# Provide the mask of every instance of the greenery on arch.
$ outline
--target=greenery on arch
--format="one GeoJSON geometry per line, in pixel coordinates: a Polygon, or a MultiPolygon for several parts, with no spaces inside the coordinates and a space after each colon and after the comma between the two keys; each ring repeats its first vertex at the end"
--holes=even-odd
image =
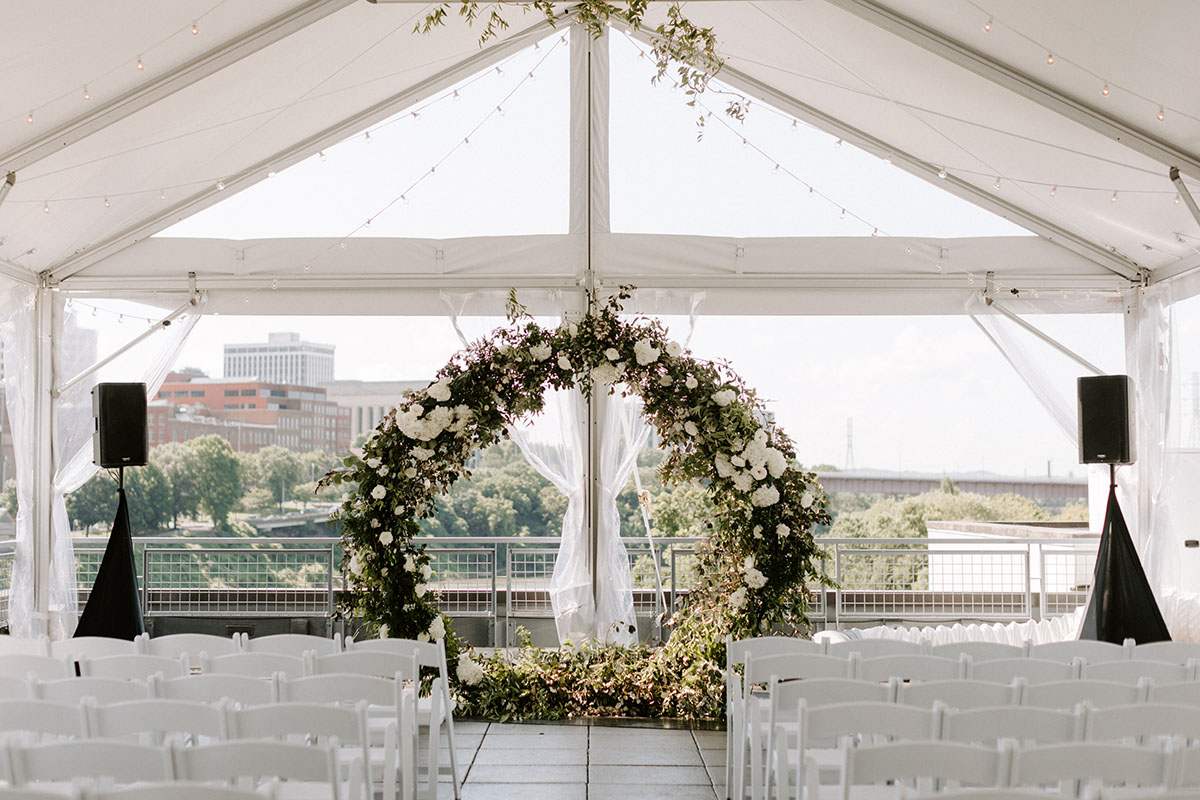
{"type": "Polygon", "coordinates": [[[355,487],[334,516],[342,523],[347,585],[342,609],[386,635],[420,639],[446,638],[449,657],[457,662],[458,692],[465,712],[495,717],[553,717],[577,714],[626,713],[712,718],[722,715],[724,636],[740,636],[805,622],[806,583],[823,580],[813,526],[828,523],[827,500],[813,475],[796,462],[793,443],[782,430],[768,424],[764,405],[727,364],[697,359],[668,337],[657,319],[620,317],[620,303],[630,295],[624,290],[577,321],[545,329],[514,304],[508,324],[456,354],[427,388],[412,393],[380,422],[376,435],[322,482],[355,487]],[[669,642],[655,649],[587,645],[538,656],[531,648],[515,658],[504,655],[477,662],[448,629],[432,591],[429,558],[413,538],[454,482],[467,475],[470,455],[503,439],[510,424],[543,410],[545,390],[577,387],[585,393],[603,391],[639,395],[667,454],[659,466],[663,482],[701,487],[713,504],[708,539],[699,547],[700,581],[686,608],[674,616],[669,642]]]}

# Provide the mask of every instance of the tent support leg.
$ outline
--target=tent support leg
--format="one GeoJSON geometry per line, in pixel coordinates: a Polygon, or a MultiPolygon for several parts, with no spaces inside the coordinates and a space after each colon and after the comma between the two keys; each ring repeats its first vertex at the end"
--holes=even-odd
{"type": "Polygon", "coordinates": [[[42,633],[51,634],[50,584],[51,580],[53,479],[54,473],[52,440],[54,428],[53,417],[53,300],[44,283],[35,295],[36,354],[35,377],[35,402],[36,448],[34,456],[33,561],[33,582],[35,623],[42,633]]]}

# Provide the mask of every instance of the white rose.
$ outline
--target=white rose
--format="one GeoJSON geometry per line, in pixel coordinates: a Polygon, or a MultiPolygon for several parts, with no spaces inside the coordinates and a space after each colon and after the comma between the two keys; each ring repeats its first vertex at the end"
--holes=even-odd
{"type": "Polygon", "coordinates": [[[756,567],[756,562],[754,555],[748,555],[750,556],[746,556],[743,562],[743,571],[747,571],[756,567]]]}
{"type": "Polygon", "coordinates": [[[666,351],[669,356],[673,358],[679,357],[683,351],[682,347],[678,342],[672,341],[666,345],[666,351]]]}
{"type": "Polygon", "coordinates": [[[376,485],[371,491],[371,495],[374,499],[379,500],[383,499],[386,495],[387,491],[385,487],[381,485],[376,485]]]}
{"type": "Polygon", "coordinates": [[[673,384],[673,378],[669,375],[662,375],[659,379],[659,383],[663,386],[669,386],[673,384]]]}
{"type": "Polygon", "coordinates": [[[557,359],[557,363],[560,369],[567,370],[571,370],[571,364],[569,360],[566,356],[561,356],[557,359]]]}
{"type": "Polygon", "coordinates": [[[404,470],[404,475],[409,478],[415,478],[417,474],[417,469],[413,467],[409,467],[404,470]]]}
{"type": "Polygon", "coordinates": [[[747,601],[747,594],[746,587],[740,587],[729,596],[728,601],[732,607],[739,609],[743,608],[747,601]]]}
{"type": "Polygon", "coordinates": [[[767,448],[767,456],[766,465],[768,470],[772,477],[778,478],[782,476],[786,470],[787,466],[786,458],[781,451],[774,448],[767,448]]]}
{"type": "Polygon", "coordinates": [[[432,574],[431,566],[427,563],[421,566],[421,573],[425,581],[429,580],[432,574]]]}
{"type": "Polygon", "coordinates": [[[762,486],[755,490],[751,497],[751,501],[754,506],[763,507],[768,507],[777,503],[780,496],[776,487],[773,484],[762,486]]]}
{"type": "Polygon", "coordinates": [[[481,665],[471,659],[470,654],[464,652],[459,655],[456,669],[456,673],[459,680],[468,685],[476,685],[483,679],[485,674],[481,665]]]}
{"type": "Polygon", "coordinates": [[[415,570],[415,561],[412,555],[410,554],[405,556],[404,567],[405,570],[411,572],[415,570]]]}
{"type": "Polygon", "coordinates": [[[732,389],[724,389],[714,393],[711,398],[717,405],[722,407],[730,405],[737,397],[737,392],[732,389]]]}
{"type": "Polygon", "coordinates": [[[767,583],[767,579],[765,575],[757,569],[751,568],[746,571],[745,580],[747,586],[753,589],[761,588],[767,583]]]}
{"type": "Polygon", "coordinates": [[[389,468],[386,466],[382,466],[377,470],[377,474],[381,477],[386,477],[389,472],[389,468]]]}
{"type": "Polygon", "coordinates": [[[609,348],[604,351],[605,357],[611,361],[617,361],[620,357],[619,352],[614,348],[609,348]]]}
{"type": "Polygon", "coordinates": [[[394,515],[399,516],[403,516],[404,512],[403,506],[397,504],[393,510],[394,515]]]}
{"type": "Polygon", "coordinates": [[[735,455],[730,460],[733,465],[740,468],[745,466],[746,462],[742,457],[735,455]]]}
{"type": "Polygon", "coordinates": [[[753,485],[753,478],[747,473],[739,472],[732,475],[732,480],[738,490],[744,492],[750,491],[753,485]]]}
{"type": "Polygon", "coordinates": [[[791,530],[788,525],[782,523],[777,526],[776,531],[776,535],[781,538],[785,538],[790,535],[791,530]]]}
{"type": "Polygon", "coordinates": [[[428,586],[424,583],[418,583],[415,587],[414,591],[417,597],[423,597],[427,592],[428,586]]]}
{"type": "Polygon", "coordinates": [[[381,524],[379,520],[373,517],[370,521],[370,527],[374,529],[381,527],[381,524]]]}
{"type": "Polygon", "coordinates": [[[568,331],[570,336],[574,337],[578,335],[578,325],[573,322],[568,324],[568,331]]]}
{"type": "Polygon", "coordinates": [[[444,638],[446,633],[445,623],[443,618],[439,613],[434,619],[429,628],[429,635],[435,641],[444,638]]]}
{"type": "Polygon", "coordinates": [[[549,359],[552,354],[552,349],[549,344],[541,343],[530,348],[530,354],[536,361],[541,362],[549,359]]]}
{"type": "Polygon", "coordinates": [[[638,364],[644,366],[653,363],[659,358],[660,350],[654,347],[652,343],[646,338],[635,343],[634,348],[636,359],[638,364]]]}
{"type": "Polygon", "coordinates": [[[753,537],[757,539],[762,539],[762,531],[763,529],[761,525],[754,525],[752,532],[753,537]]]}
{"type": "Polygon", "coordinates": [[[749,471],[754,479],[762,481],[768,477],[768,472],[766,468],[762,466],[755,466],[749,471]]]}
{"type": "Polygon", "coordinates": [[[363,566],[362,560],[359,554],[355,553],[351,557],[348,564],[349,571],[354,575],[361,575],[363,566]]]}
{"type": "Polygon", "coordinates": [[[685,380],[685,384],[688,389],[695,389],[698,385],[698,380],[694,377],[689,375],[685,380]]]}
{"type": "Polygon", "coordinates": [[[393,542],[394,538],[392,532],[384,530],[379,536],[379,543],[385,546],[389,545],[393,542]]]}
{"type": "Polygon", "coordinates": [[[379,627],[378,634],[378,638],[383,639],[388,637],[390,631],[389,626],[385,623],[381,623],[379,627]]]}
{"type": "Polygon", "coordinates": [[[417,447],[412,448],[411,454],[419,461],[426,461],[434,456],[436,451],[432,449],[417,446],[417,447]]]}
{"type": "Polygon", "coordinates": [[[430,641],[430,635],[426,632],[422,632],[417,635],[417,641],[424,643],[430,641]]]}
{"type": "Polygon", "coordinates": [[[802,495],[800,501],[802,508],[806,509],[812,506],[815,497],[807,490],[802,495]]]}
{"type": "Polygon", "coordinates": [[[592,369],[590,374],[594,383],[600,386],[606,386],[613,383],[619,379],[619,373],[615,366],[609,363],[602,363],[592,369]]]}
{"type": "Polygon", "coordinates": [[[767,433],[764,429],[760,428],[755,433],[753,438],[755,442],[760,444],[765,445],[768,439],[767,433]]]}
{"type": "Polygon", "coordinates": [[[734,469],[728,457],[723,454],[718,454],[714,460],[717,473],[721,477],[729,477],[734,473],[734,469]]]}
{"type": "Polygon", "coordinates": [[[451,392],[449,384],[446,380],[440,380],[428,386],[427,394],[434,399],[443,402],[449,400],[451,396],[451,392]]]}
{"type": "Polygon", "coordinates": [[[693,421],[689,420],[684,423],[684,430],[689,436],[694,437],[699,436],[699,431],[697,425],[693,421]]]}
{"type": "Polygon", "coordinates": [[[366,459],[365,463],[372,469],[376,469],[380,467],[382,462],[380,458],[373,457],[366,459]]]}

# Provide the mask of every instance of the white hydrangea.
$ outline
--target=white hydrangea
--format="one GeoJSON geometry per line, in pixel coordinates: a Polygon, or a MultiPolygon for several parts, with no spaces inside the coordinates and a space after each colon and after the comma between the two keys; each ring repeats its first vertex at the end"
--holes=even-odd
{"type": "MultiPolygon", "coordinates": [[[[693,421],[689,420],[684,423],[684,430],[689,436],[694,437],[699,436],[699,430],[697,425],[693,421]]],[[[719,465],[717,469],[720,469],[719,465]]]]}
{"type": "Polygon", "coordinates": [[[427,390],[427,394],[432,398],[440,402],[444,402],[449,400],[451,396],[451,392],[449,382],[444,379],[436,382],[430,385],[427,390]]]}
{"type": "Polygon", "coordinates": [[[736,467],[740,468],[744,467],[746,463],[745,459],[740,456],[735,455],[730,459],[732,464],[736,467]]]}
{"type": "Polygon", "coordinates": [[[468,685],[476,685],[484,678],[485,674],[481,665],[476,662],[471,658],[469,653],[464,652],[459,655],[456,667],[456,673],[459,680],[468,685]]]}
{"type": "Polygon", "coordinates": [[[377,500],[382,500],[386,496],[387,490],[383,485],[376,485],[371,491],[371,496],[377,500]]]}
{"type": "Polygon", "coordinates": [[[781,538],[785,538],[790,535],[791,531],[789,526],[781,523],[782,524],[777,525],[776,531],[776,535],[781,538]]]}
{"type": "Polygon", "coordinates": [[[771,476],[775,478],[782,477],[787,467],[787,461],[785,456],[780,450],[773,448],[767,448],[767,454],[766,466],[771,476]]]}
{"type": "Polygon", "coordinates": [[[755,490],[751,496],[751,501],[754,506],[761,507],[768,507],[778,503],[780,496],[778,490],[773,484],[768,484],[755,490]]]}
{"type": "Polygon", "coordinates": [[[634,350],[636,358],[638,364],[643,366],[656,362],[660,355],[660,350],[654,347],[649,339],[644,339],[636,342],[634,346],[634,350]]]}
{"type": "Polygon", "coordinates": [[[763,573],[755,568],[751,568],[746,571],[745,578],[746,585],[752,589],[759,589],[766,585],[767,579],[763,573]]]}
{"type": "Polygon", "coordinates": [[[411,452],[414,458],[422,462],[427,461],[435,455],[436,451],[432,449],[419,446],[412,448],[411,452]]]}
{"type": "Polygon", "coordinates": [[[737,397],[737,392],[732,389],[723,389],[714,393],[711,398],[718,406],[724,407],[730,405],[737,397]]]}
{"type": "Polygon", "coordinates": [[[620,356],[619,352],[614,348],[607,348],[604,352],[605,357],[609,360],[614,362],[618,360],[620,356]]]}
{"type": "Polygon", "coordinates": [[[740,609],[746,605],[747,599],[747,592],[746,587],[741,586],[729,596],[728,601],[733,608],[740,609]]]}
{"type": "Polygon", "coordinates": [[[553,351],[550,345],[545,343],[535,345],[530,348],[530,354],[536,361],[540,362],[548,360],[551,356],[553,351]]]}
{"type": "Polygon", "coordinates": [[[455,410],[448,406],[435,406],[426,416],[424,407],[418,404],[413,404],[405,409],[398,415],[396,424],[407,437],[423,441],[430,441],[440,435],[454,420],[455,410]]]}
{"type": "Polygon", "coordinates": [[[753,485],[753,479],[748,473],[742,472],[738,472],[732,475],[732,480],[739,491],[746,492],[750,491],[753,485]]]}
{"type": "Polygon", "coordinates": [[[386,530],[379,534],[379,541],[381,545],[385,546],[389,545],[393,542],[394,538],[392,532],[386,530]]]}
{"type": "Polygon", "coordinates": [[[682,346],[678,342],[672,341],[666,345],[666,351],[669,356],[673,358],[677,358],[682,354],[683,350],[682,346]]]}
{"type": "Polygon", "coordinates": [[[806,490],[801,496],[800,502],[802,507],[806,509],[812,506],[815,498],[812,493],[806,490]]]}
{"type": "Polygon", "coordinates": [[[688,389],[695,389],[698,385],[697,379],[693,376],[689,376],[685,379],[685,384],[688,389]]]}
{"type": "Polygon", "coordinates": [[[571,370],[571,364],[569,360],[566,356],[560,356],[557,360],[557,364],[560,369],[567,370],[571,370]]]}
{"type": "Polygon", "coordinates": [[[444,638],[446,633],[446,629],[444,620],[440,613],[434,617],[428,631],[431,638],[436,641],[444,638]]]}
{"type": "Polygon", "coordinates": [[[606,386],[617,381],[620,376],[618,371],[614,365],[610,363],[602,363],[591,370],[591,377],[594,383],[600,386],[606,386]]]}
{"type": "Polygon", "coordinates": [[[365,462],[370,469],[376,469],[380,467],[382,462],[380,458],[374,457],[370,458],[367,458],[365,462]]]}

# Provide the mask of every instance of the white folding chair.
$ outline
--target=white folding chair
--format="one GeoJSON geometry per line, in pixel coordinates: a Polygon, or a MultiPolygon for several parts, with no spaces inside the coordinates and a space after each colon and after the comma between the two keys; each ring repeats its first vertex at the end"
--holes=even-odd
{"type": "Polygon", "coordinates": [[[743,798],[748,783],[753,798],[760,798],[765,775],[767,752],[765,748],[769,732],[766,719],[770,699],[764,695],[755,696],[754,692],[756,685],[765,687],[773,680],[856,679],[860,657],[856,651],[842,658],[809,653],[786,653],[748,658],[743,667],[742,690],[744,697],[739,718],[739,741],[736,747],[734,775],[734,797],[743,798]]]}
{"type": "Polygon", "coordinates": [[[726,738],[726,786],[732,788],[734,784],[734,771],[737,755],[744,747],[746,694],[743,690],[743,682],[735,667],[743,666],[749,659],[791,653],[826,654],[827,642],[793,637],[775,636],[755,637],[736,640],[726,635],[726,717],[728,734],[726,738]]]}
{"type": "Polygon", "coordinates": [[[912,642],[895,639],[853,639],[845,641],[829,643],[828,648],[828,655],[843,658],[852,653],[856,653],[863,659],[894,655],[904,655],[927,654],[929,648],[923,643],[912,642]]]}
{"type": "Polygon", "coordinates": [[[1078,742],[1019,748],[1013,754],[1010,785],[1024,788],[1057,787],[1062,797],[1080,797],[1088,785],[1116,785],[1166,789],[1174,784],[1176,755],[1170,743],[1165,749],[1101,742],[1078,742]]]}
{"type": "Polygon", "coordinates": [[[863,658],[858,667],[858,676],[860,680],[881,682],[894,678],[904,681],[940,681],[966,678],[971,665],[971,658],[965,654],[955,658],[921,654],[901,654],[863,658]]]}
{"type": "Polygon", "coordinates": [[[1200,707],[1152,702],[1089,709],[1086,739],[1096,741],[1136,740],[1139,744],[1145,741],[1175,737],[1191,740],[1200,740],[1200,707]]]}
{"type": "Polygon", "coordinates": [[[212,703],[225,699],[241,705],[259,705],[274,702],[278,698],[276,685],[273,679],[226,673],[207,674],[203,673],[168,679],[153,677],[150,682],[150,691],[152,696],[165,699],[212,703]]]}
{"type": "Polygon", "coordinates": [[[956,658],[963,654],[968,655],[976,662],[999,659],[1018,658],[1027,657],[1030,644],[1027,640],[1023,645],[1016,645],[997,642],[977,641],[966,641],[931,646],[930,654],[952,658],[956,658]]]}
{"type": "MultiPolygon", "coordinates": [[[[163,800],[167,798],[171,800],[269,800],[275,797],[275,792],[265,786],[263,791],[257,791],[210,784],[179,781],[152,783],[107,790],[93,790],[85,792],[83,800],[163,800]]],[[[0,793],[0,800],[4,800],[5,796],[0,793]]]]}
{"type": "Polygon", "coordinates": [[[1136,684],[1143,678],[1147,678],[1155,682],[1172,683],[1196,679],[1196,663],[1192,661],[1186,664],[1182,664],[1144,659],[1122,661],[1113,661],[1097,663],[1086,662],[1082,665],[1081,678],[1136,684]]]}
{"type": "Polygon", "coordinates": [[[17,788],[0,786],[0,800],[84,800],[82,793],[74,790],[59,791],[48,789],[26,788],[17,788]]]}
{"type": "Polygon", "coordinates": [[[780,796],[801,798],[805,794],[816,798],[824,778],[841,778],[837,773],[843,760],[838,745],[851,740],[875,743],[894,741],[934,741],[940,734],[942,710],[940,704],[929,709],[876,702],[808,706],[806,699],[800,698],[795,708],[795,724],[778,724],[772,727],[768,748],[772,758],[763,797],[772,797],[772,779],[778,782],[780,796]],[[795,733],[796,747],[792,748],[789,741],[791,732],[795,733]]]}
{"type": "Polygon", "coordinates": [[[39,655],[50,656],[49,640],[47,636],[41,635],[37,637],[0,636],[0,656],[15,655],[39,655]]]}
{"type": "Polygon", "coordinates": [[[74,785],[82,778],[122,784],[149,781],[168,781],[174,778],[169,751],[163,748],[122,741],[91,739],[30,746],[9,746],[7,750],[13,785],[20,787],[41,782],[74,785]]]}
{"type": "Polygon", "coordinates": [[[1103,641],[1082,639],[1030,645],[1029,657],[1067,662],[1079,658],[1095,663],[1110,661],[1128,660],[1131,656],[1135,646],[1132,639],[1127,639],[1124,644],[1115,644],[1103,641]]]}
{"type": "Polygon", "coordinates": [[[138,648],[134,640],[123,639],[99,636],[84,636],[53,641],[49,643],[49,656],[56,658],[70,658],[76,660],[85,655],[91,658],[99,658],[112,656],[131,655],[137,654],[138,648]]]}
{"type": "Polygon", "coordinates": [[[32,685],[28,680],[24,679],[6,676],[0,676],[0,699],[28,699],[32,697],[32,685]]]}
{"type": "Polygon", "coordinates": [[[1175,683],[1161,683],[1155,682],[1150,688],[1149,701],[1157,703],[1200,706],[1200,681],[1186,681],[1175,683]]]}
{"type": "Polygon", "coordinates": [[[1078,679],[1067,681],[1029,685],[1024,688],[1021,701],[1022,705],[1047,708],[1059,708],[1072,709],[1080,703],[1089,702],[1095,709],[1144,702],[1148,696],[1150,683],[1145,680],[1136,685],[1104,681],[1078,679]]]}
{"type": "Polygon", "coordinates": [[[367,702],[363,700],[353,706],[291,702],[226,710],[230,738],[236,740],[274,739],[299,743],[336,745],[339,763],[348,782],[349,795],[368,797],[371,793],[372,781],[370,771],[369,738],[367,726],[367,702]]]}
{"type": "Polygon", "coordinates": [[[966,679],[960,679],[897,684],[895,703],[930,708],[936,700],[950,709],[964,709],[994,706],[1014,705],[1019,704],[1022,684],[1019,679],[1006,683],[996,683],[966,679]]]}
{"type": "Polygon", "coordinates": [[[1077,678],[1081,667],[1079,661],[1063,662],[1031,657],[1024,658],[998,659],[971,664],[970,679],[1000,683],[1010,683],[1016,678],[1021,678],[1028,684],[1033,684],[1071,680],[1077,678]]]}
{"type": "Polygon", "coordinates": [[[1200,745],[1193,745],[1180,748],[1176,751],[1177,761],[1174,788],[1186,789],[1191,792],[1191,800],[1194,800],[1200,788],[1200,745]]]}
{"type": "Polygon", "coordinates": [[[303,658],[307,652],[314,652],[325,655],[342,652],[343,648],[341,633],[335,633],[331,638],[307,634],[276,634],[253,638],[243,633],[240,651],[248,653],[269,653],[293,656],[303,658]]]}
{"type": "Polygon", "coordinates": [[[91,698],[102,704],[148,699],[151,695],[147,682],[114,678],[84,677],[77,677],[48,681],[36,681],[31,684],[31,695],[38,699],[77,704],[86,698],[91,698]]]}
{"type": "Polygon", "coordinates": [[[31,677],[41,680],[56,680],[74,676],[75,672],[73,665],[69,668],[67,660],[44,655],[22,654],[13,654],[9,655],[0,655],[0,677],[9,677],[21,679],[27,679],[31,677]]]}
{"type": "Polygon", "coordinates": [[[241,645],[241,633],[230,636],[219,636],[211,634],[189,633],[182,633],[155,637],[146,636],[137,640],[142,654],[172,658],[179,658],[186,655],[190,664],[200,665],[202,653],[210,656],[225,655],[238,652],[241,645]]]}
{"type": "Polygon", "coordinates": [[[0,738],[7,740],[14,734],[37,737],[41,741],[49,742],[59,738],[66,739],[80,739],[85,737],[87,729],[84,714],[79,705],[30,699],[0,701],[0,738]]]}
{"type": "MultiPolygon", "coordinates": [[[[875,797],[880,793],[856,791],[859,787],[888,782],[914,784],[923,792],[930,786],[939,791],[945,786],[957,785],[998,788],[1006,786],[1011,753],[1008,747],[992,748],[949,742],[932,741],[928,742],[905,742],[868,747],[846,746],[843,750],[843,763],[838,795],[843,800],[860,797],[875,797]]],[[[894,790],[887,795],[894,796],[894,790]]]]}
{"type": "Polygon", "coordinates": [[[88,734],[92,738],[108,738],[115,739],[135,737],[144,744],[162,745],[169,737],[183,736],[188,743],[223,740],[227,738],[225,710],[221,705],[155,698],[129,702],[101,705],[89,700],[84,705],[88,734]]]}
{"type": "Polygon", "coordinates": [[[346,642],[346,652],[377,652],[397,654],[403,656],[416,655],[419,668],[437,669],[441,684],[442,697],[440,702],[441,720],[434,720],[431,698],[419,697],[417,701],[418,724],[423,727],[429,725],[431,746],[436,738],[435,732],[444,722],[448,741],[448,758],[456,800],[461,796],[461,779],[457,763],[453,713],[457,705],[450,691],[450,680],[444,640],[426,643],[407,639],[386,638],[357,641],[351,639],[346,642]]]}
{"type": "Polygon", "coordinates": [[[250,677],[269,678],[278,672],[290,678],[302,677],[306,672],[305,661],[301,657],[277,653],[247,652],[240,652],[231,654],[209,657],[201,660],[201,673],[242,675],[250,677]]]}
{"type": "Polygon", "coordinates": [[[323,800],[360,800],[360,796],[351,796],[341,780],[335,745],[308,745],[285,742],[238,740],[192,747],[171,747],[176,776],[191,781],[236,781],[245,788],[252,788],[277,779],[281,780],[277,788],[279,800],[302,797],[308,800],[319,796],[323,800]]]}
{"type": "Polygon", "coordinates": [[[993,745],[1004,739],[1010,739],[1025,743],[1045,744],[1080,741],[1084,738],[1087,716],[1083,707],[1073,711],[1061,709],[1011,705],[957,710],[947,710],[943,717],[941,738],[945,741],[973,744],[993,745]]]}
{"type": "Polygon", "coordinates": [[[168,678],[175,678],[188,674],[189,668],[186,655],[175,658],[136,654],[114,655],[96,658],[83,655],[78,658],[79,672],[82,677],[91,677],[146,681],[153,675],[160,674],[168,678]]]}
{"type": "Polygon", "coordinates": [[[1162,661],[1180,664],[1187,664],[1189,660],[1196,659],[1200,660],[1200,642],[1182,641],[1166,641],[1135,645],[1131,655],[1134,660],[1145,660],[1162,661]]]}
{"type": "MultiPolygon", "coordinates": [[[[369,764],[373,783],[378,773],[384,800],[397,798],[397,785],[402,787],[401,797],[405,800],[413,800],[416,794],[417,735],[416,692],[415,685],[405,686],[405,675],[418,675],[419,669],[413,654],[409,669],[390,678],[340,673],[317,675],[296,679],[280,679],[278,689],[280,703],[299,702],[303,703],[350,704],[365,701],[369,704],[369,714],[375,715],[382,724],[382,749],[374,747],[369,752],[369,764]]],[[[371,724],[375,720],[368,718],[368,727],[378,730],[380,726],[371,724]]]]}

